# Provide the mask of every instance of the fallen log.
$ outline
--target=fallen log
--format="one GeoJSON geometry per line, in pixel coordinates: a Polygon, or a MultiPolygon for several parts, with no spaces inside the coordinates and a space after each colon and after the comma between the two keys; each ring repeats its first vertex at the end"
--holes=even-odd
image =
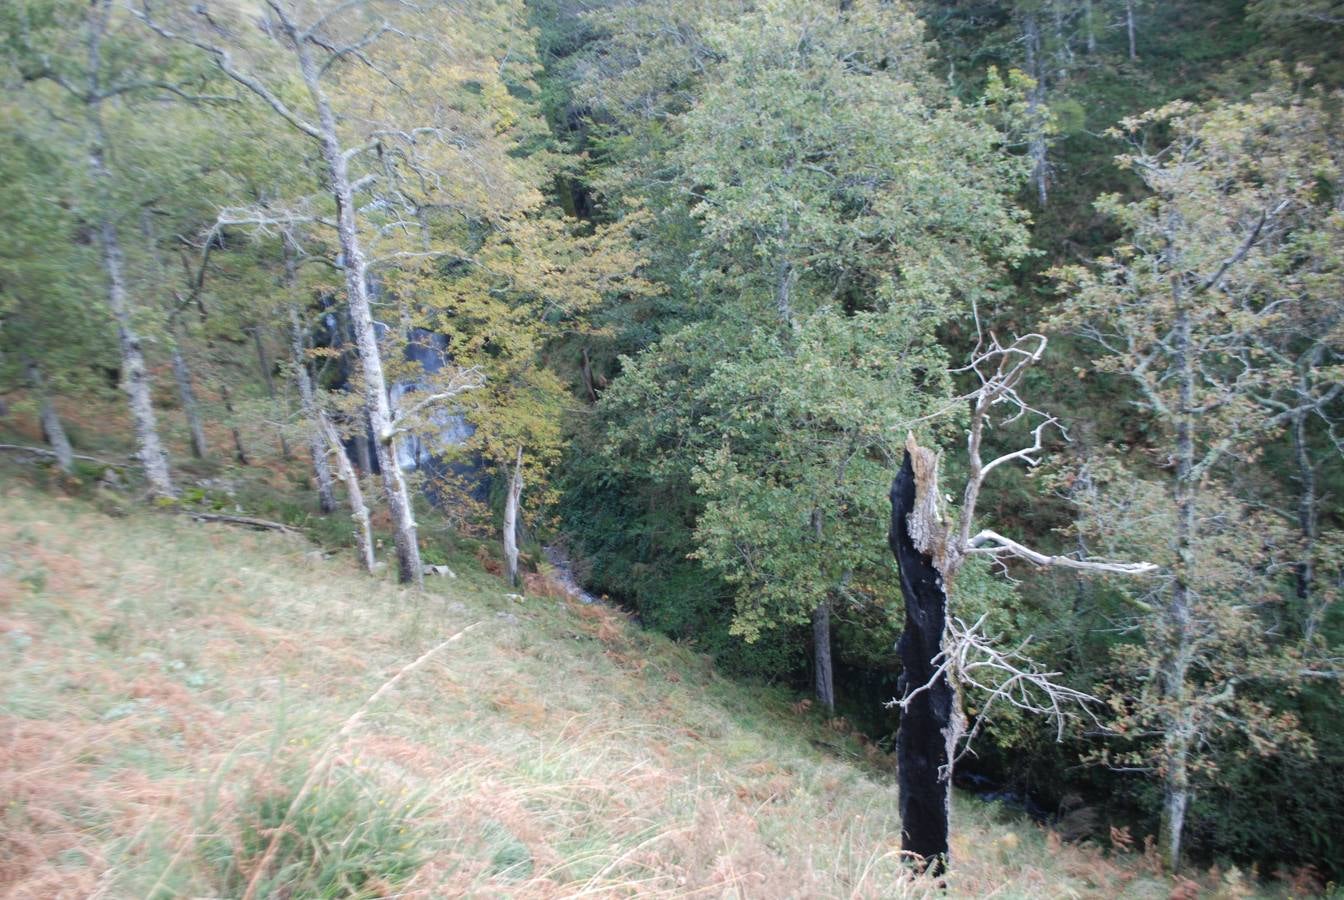
{"type": "Polygon", "coordinates": [[[265,530],[272,530],[295,535],[299,530],[283,523],[252,517],[213,513],[191,510],[182,510],[183,513],[201,521],[229,524],[265,530]]]}

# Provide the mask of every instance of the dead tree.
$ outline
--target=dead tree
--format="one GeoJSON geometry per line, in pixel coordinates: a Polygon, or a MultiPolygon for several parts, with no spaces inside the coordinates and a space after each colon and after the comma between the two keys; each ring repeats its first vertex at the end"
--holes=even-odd
{"type": "Polygon", "coordinates": [[[987,528],[973,532],[976,504],[986,476],[1000,466],[1017,460],[1035,466],[1047,429],[1058,428],[1058,420],[1029,406],[1016,392],[1023,375],[1045,353],[1046,337],[1033,333],[1004,346],[991,336],[987,347],[982,340],[966,369],[980,384],[957,401],[972,405],[967,432],[967,477],[956,521],[950,523],[943,514],[938,455],[908,436],[903,464],[891,488],[892,515],[889,543],[898,564],[907,622],[898,646],[903,668],[900,699],[892,702],[903,712],[897,742],[903,849],[924,869],[939,875],[948,866],[951,776],[960,754],[987,720],[991,708],[1001,703],[1055,718],[1061,738],[1066,720],[1078,710],[1086,710],[1094,698],[1056,682],[1058,672],[1041,671],[1024,652],[1025,644],[1009,651],[998,647],[983,634],[984,618],[970,626],[955,616],[949,602],[954,596],[956,574],[970,557],[980,554],[1002,562],[1012,557],[1040,566],[1061,566],[1091,572],[1140,576],[1156,573],[1157,567],[1148,563],[1123,563],[1043,554],[987,528]],[[988,427],[1035,419],[1030,445],[984,462],[980,450],[988,427]],[[959,693],[968,686],[985,695],[974,729],[967,731],[959,693]]]}

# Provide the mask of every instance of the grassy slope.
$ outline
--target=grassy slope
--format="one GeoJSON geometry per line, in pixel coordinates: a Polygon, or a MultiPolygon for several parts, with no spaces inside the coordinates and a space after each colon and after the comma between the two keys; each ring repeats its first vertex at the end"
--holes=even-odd
{"type": "MultiPolygon", "coordinates": [[[[508,599],[498,579],[466,565],[421,596],[360,575],[344,558],[324,559],[301,539],[205,525],[146,510],[111,519],[83,501],[39,493],[0,467],[0,894],[17,897],[240,896],[275,833],[278,851],[258,877],[258,896],[622,896],[879,897],[927,895],[929,885],[900,881],[896,787],[875,754],[772,691],[726,682],[697,654],[639,630],[612,611],[551,598],[508,599]],[[340,737],[336,733],[382,684],[422,653],[471,623],[480,624],[406,677],[340,737]],[[296,789],[323,756],[313,788],[295,800],[296,789]]],[[[1139,857],[1105,858],[1100,850],[1065,845],[1034,825],[997,821],[990,807],[958,798],[953,896],[1167,896],[1172,885],[1148,874],[1139,857]]]]}

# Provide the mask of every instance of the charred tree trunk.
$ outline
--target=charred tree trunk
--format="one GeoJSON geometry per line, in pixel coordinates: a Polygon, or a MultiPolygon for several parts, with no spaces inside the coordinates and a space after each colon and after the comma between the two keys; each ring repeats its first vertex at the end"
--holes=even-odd
{"type": "Polygon", "coordinates": [[[937,491],[937,484],[918,484],[909,449],[891,489],[892,516],[888,542],[898,564],[905,609],[905,626],[897,648],[902,663],[901,687],[904,706],[897,737],[902,849],[921,860],[921,866],[937,876],[948,866],[951,774],[956,742],[960,733],[960,713],[955,689],[945,676],[935,677],[947,619],[947,598],[944,580],[933,559],[919,550],[911,533],[910,520],[917,513],[917,491],[937,491]]]}
{"type": "MultiPolygon", "coordinates": [[[[303,414],[309,425],[309,442],[317,487],[320,511],[324,514],[333,512],[336,506],[331,470],[327,460],[326,438],[322,424],[324,419],[317,402],[316,391],[305,360],[305,339],[297,307],[291,306],[289,311],[291,324],[291,348],[294,376],[300,399],[303,414]]],[[[349,464],[341,447],[341,457],[349,464]]]]}
{"type": "Polygon", "coordinates": [[[40,368],[34,361],[28,361],[27,366],[27,374],[29,382],[39,402],[40,423],[44,437],[51,447],[60,470],[68,474],[72,471],[74,458],[72,448],[59,416],[53,404],[40,368]]]}
{"type": "Polygon", "coordinates": [[[811,621],[813,633],[815,677],[815,688],[817,700],[829,710],[834,710],[835,704],[831,631],[831,611],[829,601],[824,601],[812,612],[811,621]]]}
{"type": "Polygon", "coordinates": [[[507,575],[510,585],[515,586],[519,583],[519,551],[517,538],[519,506],[523,484],[522,471],[523,449],[519,446],[513,468],[510,475],[503,522],[503,545],[506,562],[507,575]]]}
{"type": "Polygon", "coordinates": [[[364,499],[357,474],[350,462],[338,433],[322,410],[317,408],[315,426],[328,445],[336,460],[338,474],[346,486],[348,499],[354,521],[357,527],[355,533],[357,549],[361,564],[366,571],[372,573],[375,568],[374,546],[369,511],[364,499]]]}

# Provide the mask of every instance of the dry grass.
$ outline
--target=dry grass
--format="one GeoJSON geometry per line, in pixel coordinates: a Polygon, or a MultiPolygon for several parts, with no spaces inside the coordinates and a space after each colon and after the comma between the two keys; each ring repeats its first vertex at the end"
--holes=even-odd
{"type": "MultiPolygon", "coordinates": [[[[12,898],[238,896],[255,880],[259,896],[692,897],[917,897],[939,895],[934,886],[902,877],[895,785],[879,766],[820,753],[809,738],[865,749],[783,695],[725,682],[699,655],[639,631],[617,612],[544,597],[517,603],[498,579],[455,560],[460,577],[420,596],[362,576],[343,560],[317,560],[300,539],[255,534],[144,512],[112,520],[77,502],[10,486],[0,496],[0,892],[12,898]],[[357,709],[408,662],[473,621],[483,624],[409,675],[346,734],[332,740],[357,709]]],[[[1147,872],[1135,856],[1117,860],[1099,849],[1063,846],[1035,826],[994,824],[991,813],[969,800],[960,804],[950,895],[1010,897],[1167,897],[1174,885],[1147,872]]]]}

